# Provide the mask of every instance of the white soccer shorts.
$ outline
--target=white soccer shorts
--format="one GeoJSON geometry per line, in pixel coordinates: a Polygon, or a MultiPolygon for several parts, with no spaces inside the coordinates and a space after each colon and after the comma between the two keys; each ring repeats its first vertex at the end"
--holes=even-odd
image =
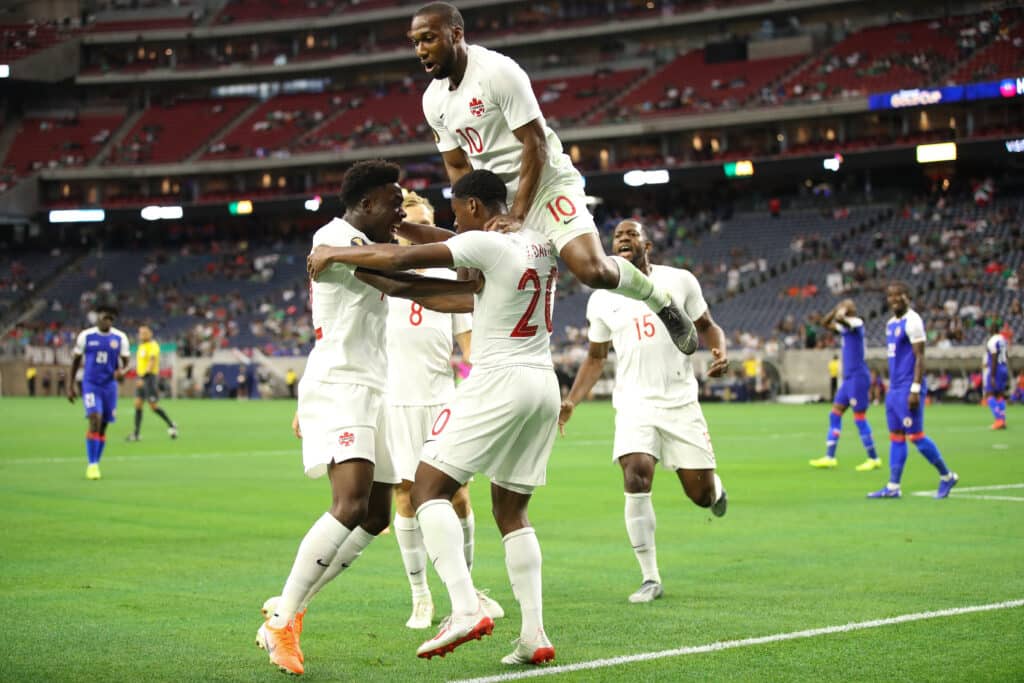
{"type": "Polygon", "coordinates": [[[630,409],[616,410],[615,431],[613,450],[613,461],[629,453],[645,453],[651,455],[661,462],[664,467],[674,470],[683,469],[694,470],[713,469],[717,466],[705,418],[698,402],[667,409],[641,403],[630,409]]]}
{"type": "Polygon", "coordinates": [[[483,473],[501,487],[525,494],[546,483],[546,467],[557,431],[560,396],[557,380],[552,370],[525,366],[510,366],[492,369],[475,368],[469,378],[457,387],[454,400],[437,415],[423,451],[422,460],[463,484],[475,473],[483,473]]]}
{"type": "Polygon", "coordinates": [[[298,416],[302,439],[302,451],[305,474],[314,479],[326,474],[329,464],[362,458],[375,464],[374,482],[396,484],[399,480],[387,443],[386,410],[382,392],[363,385],[338,383],[326,383],[304,378],[299,384],[298,397],[298,416]]]}
{"type": "Polygon", "coordinates": [[[558,252],[569,242],[579,236],[588,233],[598,234],[597,227],[586,205],[586,195],[582,185],[575,184],[556,186],[545,190],[536,197],[524,221],[524,226],[544,234],[554,245],[558,252]]]}
{"type": "Polygon", "coordinates": [[[445,406],[437,405],[387,406],[387,419],[388,443],[400,480],[413,481],[425,443],[428,439],[435,419],[445,406]]]}

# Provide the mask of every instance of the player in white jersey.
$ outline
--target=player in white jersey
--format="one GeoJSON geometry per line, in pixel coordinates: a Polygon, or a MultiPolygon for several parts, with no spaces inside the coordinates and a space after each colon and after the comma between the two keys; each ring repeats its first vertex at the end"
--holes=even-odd
{"type": "MultiPolygon", "coordinates": [[[[316,341],[299,387],[295,432],[301,437],[304,472],[313,478],[329,475],[333,503],[304,536],[280,597],[268,600],[264,605],[265,621],[258,631],[257,644],[268,651],[271,662],[285,672],[302,675],[305,663],[298,641],[305,607],[318,591],[357,558],[363,549],[388,525],[393,485],[399,480],[385,441],[384,379],[386,375],[385,326],[388,306],[383,293],[366,283],[365,275],[349,265],[336,265],[325,271],[309,286],[316,341]]],[[[380,160],[356,163],[345,175],[340,193],[346,213],[319,229],[313,237],[313,245],[359,245],[391,240],[394,227],[404,218],[398,166],[380,160]]],[[[442,285],[444,292],[459,284],[471,292],[472,283],[455,283],[445,280],[425,279],[396,287],[387,293],[432,293],[431,285],[442,285]]]]}
{"type": "MultiPolygon", "coordinates": [[[[469,313],[442,313],[426,307],[414,300],[390,298],[387,325],[387,353],[388,357],[387,416],[388,440],[401,481],[395,488],[395,507],[394,530],[412,592],[413,608],[406,626],[415,629],[430,628],[434,607],[426,576],[426,553],[422,536],[409,495],[421,452],[436,417],[453,396],[455,389],[451,360],[453,343],[457,343],[466,362],[470,360],[472,319],[469,313]]],[[[455,494],[452,503],[463,530],[463,550],[467,565],[472,572],[474,551],[475,519],[471,505],[468,488],[464,486],[455,494]]],[[[410,222],[432,226],[435,212],[429,201],[415,193],[406,193],[403,207],[410,222]]],[[[505,613],[498,603],[482,592],[480,598],[492,619],[503,617],[505,613]]],[[[421,274],[454,280],[454,272],[446,269],[427,269],[421,274]]],[[[398,239],[400,244],[411,244],[406,240],[398,239]]]]}
{"type": "MultiPolygon", "coordinates": [[[[681,352],[691,354],[697,349],[697,335],[692,322],[684,316],[667,291],[659,287],[626,260],[604,253],[594,221],[587,209],[582,177],[563,150],[559,138],[546,124],[526,72],[510,57],[464,41],[464,21],[458,9],[448,3],[436,2],[422,7],[413,17],[408,35],[426,72],[433,80],[422,97],[423,109],[452,184],[473,169],[485,169],[498,174],[506,184],[510,213],[494,218],[486,228],[511,232],[524,226],[547,235],[565,263],[581,282],[595,289],[609,289],[627,297],[645,302],[664,322],[681,352]]],[[[405,233],[417,243],[431,241],[405,233]]]]}
{"type": "MultiPolygon", "coordinates": [[[[679,364],[674,346],[660,320],[640,303],[605,291],[594,291],[586,307],[589,324],[589,355],[581,366],[568,396],[562,403],[559,421],[562,431],[577,404],[586,398],[600,377],[611,345],[615,349],[617,361],[613,402],[616,412],[613,459],[619,462],[624,475],[626,531],[642,571],[642,586],[628,598],[632,603],[649,602],[663,595],[655,548],[655,514],[650,497],[656,461],[676,472],[686,495],[698,506],[709,508],[718,517],[726,513],[727,495],[715,470],[716,462],[706,422],[698,402],[698,386],[689,358],[679,364]]],[[[713,321],[697,280],[689,271],[648,263],[651,245],[641,224],[629,219],[618,224],[613,235],[613,252],[631,259],[633,264],[670,292],[692,320],[713,358],[707,374],[713,377],[723,376],[728,368],[725,332],[713,321]]]]}
{"type": "Polygon", "coordinates": [[[463,176],[453,187],[452,206],[460,233],[446,242],[408,247],[384,245],[354,249],[320,249],[310,257],[313,274],[327,263],[338,261],[383,270],[396,270],[418,267],[464,267],[479,270],[483,277],[472,280],[479,288],[474,298],[474,367],[471,376],[457,387],[454,400],[437,416],[415,477],[411,493],[429,555],[451,598],[452,613],[435,637],[420,645],[417,655],[426,658],[448,653],[463,643],[490,633],[494,625],[483,609],[462,554],[462,531],[450,502],[455,492],[477,471],[492,479],[492,512],[503,536],[508,574],[523,617],[516,649],[501,661],[508,664],[540,663],[554,659],[554,650],[543,628],[540,547],[526,512],[534,488],[545,483],[547,462],[554,439],[560,398],[550,353],[551,310],[557,271],[555,252],[544,235],[528,230],[506,235],[481,231],[487,219],[506,210],[504,185],[498,176],[482,169],[463,176]]]}

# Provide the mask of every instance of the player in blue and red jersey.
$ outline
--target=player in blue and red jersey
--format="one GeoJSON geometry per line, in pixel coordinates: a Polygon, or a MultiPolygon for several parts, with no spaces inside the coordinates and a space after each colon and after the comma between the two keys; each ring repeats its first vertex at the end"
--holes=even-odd
{"type": "Polygon", "coordinates": [[[67,394],[69,401],[74,403],[76,396],[76,376],[80,367],[84,367],[82,382],[82,396],[88,422],[88,431],[86,435],[86,448],[88,460],[86,479],[100,480],[99,464],[106,441],[105,433],[108,424],[115,421],[118,387],[117,383],[122,377],[130,358],[129,338],[122,332],[112,326],[118,311],[108,305],[97,308],[97,324],[79,333],[75,345],[67,394]]]}
{"type": "Polygon", "coordinates": [[[817,468],[835,468],[838,463],[835,454],[842,427],[842,416],[849,407],[853,408],[855,422],[863,445],[867,453],[867,460],[856,467],[856,471],[868,471],[880,468],[881,464],[876,451],[870,426],[866,419],[866,413],[869,403],[870,374],[865,358],[865,338],[864,321],[856,315],[856,305],[852,299],[844,299],[823,318],[821,324],[825,327],[833,326],[842,336],[842,383],[834,399],[826,443],[826,455],[810,461],[810,465],[817,468]]]}
{"type": "Polygon", "coordinates": [[[994,430],[1006,430],[1006,398],[1012,374],[1009,367],[1007,350],[1008,346],[1007,339],[1000,332],[1001,325],[996,320],[989,323],[990,338],[987,340],[984,359],[984,390],[987,397],[987,403],[994,417],[994,422],[990,427],[994,430]]]}
{"type": "Polygon", "coordinates": [[[919,314],[910,308],[909,288],[903,282],[894,282],[887,287],[887,302],[894,315],[887,323],[886,334],[890,384],[886,400],[886,414],[890,436],[890,481],[883,489],[868,494],[868,498],[897,498],[901,496],[900,483],[907,456],[907,439],[911,441],[925,458],[938,470],[940,477],[936,498],[945,498],[958,481],[958,476],[947,467],[936,445],[924,433],[923,412],[927,390],[924,378],[924,364],[926,335],[923,322],[919,314]]]}

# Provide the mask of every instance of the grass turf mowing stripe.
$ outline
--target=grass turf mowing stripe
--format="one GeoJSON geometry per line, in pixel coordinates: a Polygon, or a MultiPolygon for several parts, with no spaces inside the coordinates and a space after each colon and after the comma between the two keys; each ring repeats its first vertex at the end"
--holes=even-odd
{"type": "Polygon", "coordinates": [[[718,642],[700,646],[693,646],[589,661],[469,679],[460,679],[454,683],[493,683],[610,667],[630,663],[718,651],[772,643],[875,628],[910,622],[982,612],[1016,608],[1024,606],[1024,598],[1002,602],[901,615],[892,617],[840,625],[744,639],[718,642]]]}
{"type": "MultiPolygon", "coordinates": [[[[300,453],[300,448],[295,449],[224,452],[208,452],[165,454],[116,455],[104,456],[101,462],[142,462],[151,460],[172,459],[195,459],[262,456],[268,457],[300,453]]],[[[64,457],[49,457],[45,457],[14,459],[0,461],[0,466],[7,465],[26,465],[72,463],[85,462],[84,456],[64,457]]]]}

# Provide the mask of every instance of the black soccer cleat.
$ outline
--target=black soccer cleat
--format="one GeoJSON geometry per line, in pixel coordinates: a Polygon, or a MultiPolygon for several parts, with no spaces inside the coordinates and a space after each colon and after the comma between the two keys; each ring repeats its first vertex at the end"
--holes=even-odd
{"type": "Polygon", "coordinates": [[[677,348],[685,355],[691,355],[698,349],[698,335],[694,324],[672,301],[656,314],[665,326],[677,348]]]}
{"type": "Polygon", "coordinates": [[[723,487],[722,493],[718,500],[713,503],[710,507],[710,511],[717,517],[721,517],[726,514],[728,501],[725,489],[723,487]]]}

